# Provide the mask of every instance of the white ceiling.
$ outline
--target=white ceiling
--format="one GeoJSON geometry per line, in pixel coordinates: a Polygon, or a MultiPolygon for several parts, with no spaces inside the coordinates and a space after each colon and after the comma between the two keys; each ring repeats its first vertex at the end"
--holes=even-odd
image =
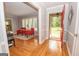
{"type": "MultiPolygon", "coordinates": [[[[5,12],[7,16],[10,15],[20,16],[24,16],[27,15],[25,16],[32,15],[37,15],[37,11],[26,4],[25,4],[21,2],[6,2],[5,5],[5,12]]],[[[32,2],[37,4],[41,7],[48,8],[59,5],[66,4],[66,2],[32,2]]]]}
{"type": "Polygon", "coordinates": [[[30,15],[37,15],[37,11],[32,8],[26,4],[25,4],[21,2],[6,2],[5,5],[5,12],[6,16],[12,15],[17,16],[24,16],[27,15],[25,16],[30,15]]]}
{"type": "Polygon", "coordinates": [[[37,4],[42,7],[48,8],[53,7],[59,5],[67,4],[69,2],[34,2],[37,4]]]}

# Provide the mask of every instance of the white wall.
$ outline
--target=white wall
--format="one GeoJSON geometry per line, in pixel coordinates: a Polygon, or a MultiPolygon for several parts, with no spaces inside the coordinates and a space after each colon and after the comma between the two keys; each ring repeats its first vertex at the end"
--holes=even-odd
{"type": "Polygon", "coordinates": [[[40,43],[43,43],[45,41],[46,37],[46,9],[43,7],[41,7],[40,16],[41,19],[39,19],[39,23],[40,21],[39,26],[40,26],[42,27],[38,29],[41,30],[40,35],[41,35],[40,38],[41,36],[40,43]]]}
{"type": "Polygon", "coordinates": [[[2,2],[0,2],[0,53],[9,53],[8,48],[7,36],[6,35],[5,22],[4,11],[4,7],[2,2]]]}
{"type": "Polygon", "coordinates": [[[77,13],[76,17],[75,30],[75,34],[77,34],[77,35],[74,39],[73,50],[73,54],[71,55],[78,56],[79,56],[79,3],[77,3],[77,13]]]}
{"type": "Polygon", "coordinates": [[[19,29],[20,24],[19,24],[18,20],[19,22],[20,20],[19,21],[17,17],[14,17],[10,20],[12,20],[12,29],[14,33],[15,33],[17,29],[19,29]]]}
{"type": "MultiPolygon", "coordinates": [[[[73,16],[72,20],[71,25],[67,25],[68,29],[67,27],[67,32],[68,32],[66,36],[67,38],[66,37],[67,41],[66,39],[68,50],[70,55],[73,55],[74,53],[73,54],[74,48],[75,36],[73,35],[77,33],[75,31],[76,27],[77,15],[77,3],[70,3],[69,6],[68,10],[69,9],[70,11],[70,6],[72,6],[73,12],[73,16]]],[[[68,22],[69,22],[69,21],[68,20],[68,22]]]]}

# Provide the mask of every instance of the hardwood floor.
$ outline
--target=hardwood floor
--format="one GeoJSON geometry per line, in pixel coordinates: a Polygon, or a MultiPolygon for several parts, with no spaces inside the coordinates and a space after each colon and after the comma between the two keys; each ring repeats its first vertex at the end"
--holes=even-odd
{"type": "Polygon", "coordinates": [[[10,49],[10,55],[13,56],[68,56],[67,47],[66,49],[66,45],[64,42],[64,46],[63,51],[61,50],[60,43],[59,41],[47,40],[41,45],[39,45],[36,39],[32,39],[28,40],[25,41],[24,39],[24,41],[19,39],[15,39],[15,45],[17,46],[13,47],[15,46],[11,47],[10,47],[9,51],[10,49]]]}

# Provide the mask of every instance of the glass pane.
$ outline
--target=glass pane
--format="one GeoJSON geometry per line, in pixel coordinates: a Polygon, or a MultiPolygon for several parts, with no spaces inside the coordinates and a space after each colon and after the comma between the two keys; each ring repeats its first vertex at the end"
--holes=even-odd
{"type": "Polygon", "coordinates": [[[35,29],[36,31],[37,29],[37,18],[35,18],[37,17],[33,18],[33,26],[35,29]]]}

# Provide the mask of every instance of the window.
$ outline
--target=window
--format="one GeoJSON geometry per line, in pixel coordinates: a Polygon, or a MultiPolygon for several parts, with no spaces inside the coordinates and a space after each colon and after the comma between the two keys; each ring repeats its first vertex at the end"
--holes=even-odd
{"type": "Polygon", "coordinates": [[[22,27],[30,28],[34,27],[32,28],[35,28],[36,31],[37,29],[37,17],[32,17],[30,18],[26,18],[22,19],[22,27]]]}
{"type": "Polygon", "coordinates": [[[25,19],[22,19],[22,27],[25,27],[25,19]]]}
{"type": "Polygon", "coordinates": [[[29,27],[30,29],[33,25],[32,24],[32,20],[34,19],[30,18],[29,19],[29,25],[28,23],[29,27]]]}

